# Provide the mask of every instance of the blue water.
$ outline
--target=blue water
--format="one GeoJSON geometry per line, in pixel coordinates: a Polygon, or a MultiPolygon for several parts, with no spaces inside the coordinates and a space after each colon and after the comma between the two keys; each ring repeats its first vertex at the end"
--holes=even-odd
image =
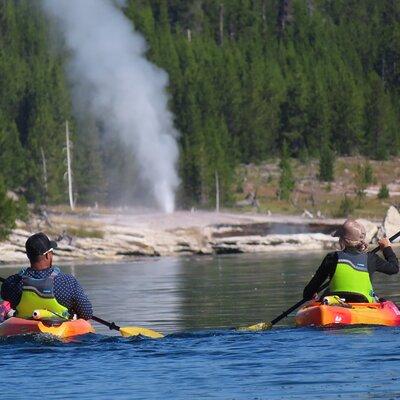
{"type": "Polygon", "coordinates": [[[206,331],[190,334],[172,335],[160,340],[144,340],[99,336],[85,337],[73,343],[62,343],[47,338],[9,340],[1,345],[1,383],[7,399],[25,399],[37,396],[54,399],[76,398],[83,399],[275,399],[331,399],[342,398],[366,399],[370,398],[395,399],[400,398],[400,387],[398,370],[400,358],[399,329],[378,328],[325,331],[306,329],[279,329],[258,333],[242,333],[226,331],[206,331]]]}
{"type": "MultiPolygon", "coordinates": [[[[166,332],[168,336],[159,340],[123,338],[100,328],[99,334],[82,337],[66,343],[44,336],[0,339],[0,380],[3,392],[0,398],[9,399],[45,398],[50,399],[347,399],[400,399],[399,367],[400,363],[400,328],[357,328],[330,330],[295,328],[290,318],[271,330],[259,333],[240,332],[219,326],[229,326],[271,319],[299,299],[298,287],[312,271],[322,254],[288,256],[244,256],[139,262],[134,264],[78,266],[65,266],[64,270],[75,273],[88,291],[98,315],[109,319],[119,317],[116,307],[110,305],[110,290],[119,300],[126,299],[121,306],[125,313],[124,320],[166,332]],[[116,277],[122,270],[125,281],[130,272],[130,289],[124,287],[116,277]],[[296,260],[289,272],[283,271],[294,256],[296,260]],[[109,285],[106,298],[105,279],[109,285]],[[279,286],[281,295],[276,297],[279,286]]],[[[396,277],[379,277],[380,292],[395,300],[398,296],[396,277]]],[[[1,275],[7,274],[7,270],[1,269],[1,275]]]]}

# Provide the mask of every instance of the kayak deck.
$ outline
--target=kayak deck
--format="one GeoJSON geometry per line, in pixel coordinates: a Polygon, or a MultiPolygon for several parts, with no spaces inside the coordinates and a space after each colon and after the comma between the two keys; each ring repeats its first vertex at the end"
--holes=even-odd
{"type": "Polygon", "coordinates": [[[301,326],[308,326],[327,327],[353,325],[369,325],[392,326],[400,326],[400,311],[394,303],[390,301],[386,301],[379,303],[348,303],[346,307],[337,305],[325,305],[315,301],[311,301],[298,311],[296,317],[296,325],[301,326]]]}
{"type": "Polygon", "coordinates": [[[87,321],[83,319],[72,320],[64,322],[59,325],[48,326],[42,321],[24,319],[15,317],[11,317],[0,324],[0,336],[12,336],[38,333],[49,334],[61,338],[67,338],[95,332],[91,324],[87,321]]]}

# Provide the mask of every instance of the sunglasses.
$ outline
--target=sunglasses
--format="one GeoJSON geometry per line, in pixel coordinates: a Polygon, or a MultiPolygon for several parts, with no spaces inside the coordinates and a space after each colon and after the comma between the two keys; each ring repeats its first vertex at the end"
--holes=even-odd
{"type": "Polygon", "coordinates": [[[51,252],[52,254],[54,251],[53,247],[52,249],[51,247],[50,249],[43,253],[42,255],[45,255],[51,252]]]}

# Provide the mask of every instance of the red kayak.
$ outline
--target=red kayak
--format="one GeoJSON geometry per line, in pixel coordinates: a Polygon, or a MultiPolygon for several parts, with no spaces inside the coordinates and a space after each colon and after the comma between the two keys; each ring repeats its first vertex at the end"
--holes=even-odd
{"type": "Polygon", "coordinates": [[[25,319],[15,317],[11,317],[0,323],[0,336],[12,336],[37,333],[48,334],[61,338],[68,338],[89,333],[94,333],[94,330],[91,324],[87,321],[83,319],[71,320],[55,325],[49,325],[44,322],[45,321],[25,319]]]}
{"type": "Polygon", "coordinates": [[[296,324],[299,326],[308,326],[327,327],[353,325],[367,325],[394,326],[400,326],[400,311],[393,301],[386,301],[378,303],[348,303],[341,305],[326,305],[312,300],[298,311],[296,317],[296,324]]]}

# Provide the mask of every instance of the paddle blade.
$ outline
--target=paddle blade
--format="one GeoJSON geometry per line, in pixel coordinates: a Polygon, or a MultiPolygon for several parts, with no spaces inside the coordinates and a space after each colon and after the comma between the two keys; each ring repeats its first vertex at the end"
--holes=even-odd
{"type": "Polygon", "coordinates": [[[125,337],[139,336],[139,335],[155,339],[162,338],[164,337],[164,335],[156,331],[149,329],[141,327],[121,327],[119,330],[122,336],[125,337]]]}
{"type": "Polygon", "coordinates": [[[268,330],[272,328],[272,324],[269,322],[262,322],[246,327],[242,327],[237,329],[240,331],[253,331],[253,332],[257,331],[261,331],[268,330]]]}

